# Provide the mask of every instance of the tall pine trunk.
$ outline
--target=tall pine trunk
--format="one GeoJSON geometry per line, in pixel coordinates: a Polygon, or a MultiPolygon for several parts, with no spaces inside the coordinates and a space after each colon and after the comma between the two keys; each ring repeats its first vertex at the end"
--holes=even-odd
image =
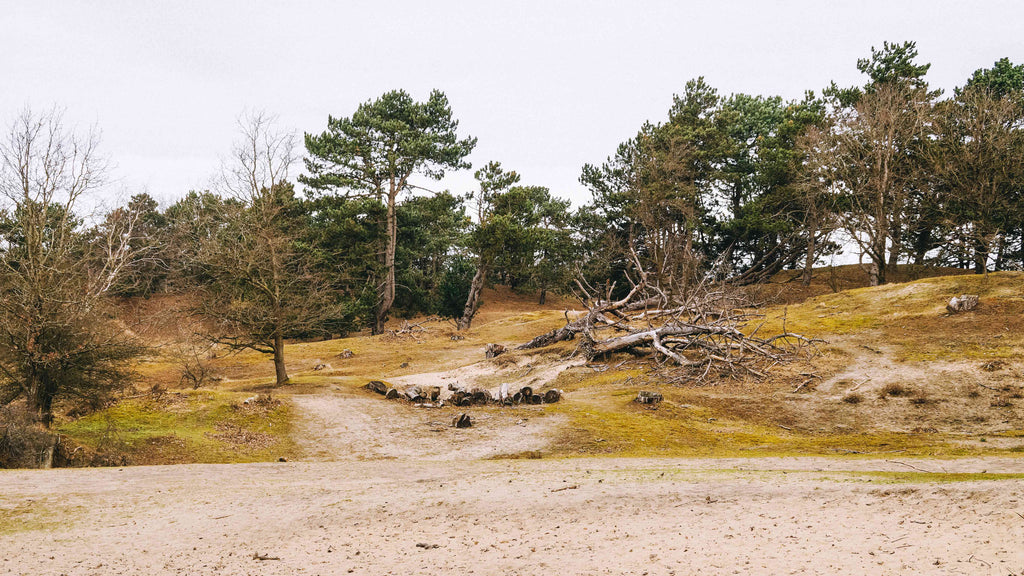
{"type": "Polygon", "coordinates": [[[392,189],[388,196],[386,230],[387,236],[384,261],[386,275],[373,329],[373,334],[382,334],[389,312],[395,300],[395,286],[396,282],[395,271],[395,262],[397,243],[397,221],[396,206],[397,188],[392,183],[392,189]]]}

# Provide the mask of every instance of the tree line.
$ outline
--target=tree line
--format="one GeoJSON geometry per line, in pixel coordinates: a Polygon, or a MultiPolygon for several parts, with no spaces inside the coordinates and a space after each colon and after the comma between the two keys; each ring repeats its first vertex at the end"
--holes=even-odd
{"type": "Polygon", "coordinates": [[[273,356],[278,384],[288,380],[284,351],[287,341],[337,336],[366,328],[380,334],[389,318],[434,314],[454,319],[459,330],[470,329],[486,284],[501,283],[544,300],[548,293],[569,293],[576,279],[616,296],[637,273],[668,298],[682,300],[710,277],[736,284],[760,282],[785,269],[801,270],[806,283],[816,262],[842,249],[856,249],[874,284],[883,283],[897,263],[971,268],[978,272],[1024,267],[1024,67],[1004,59],[978,70],[948,97],[929,87],[914,42],[884,45],[856,64],[867,80],[859,87],[830,86],[793,101],[776,96],[721,95],[701,77],[687,83],[661,122],[645,124],[602,163],[584,165],[580,179],[593,197],[577,209],[545,187],[522,184],[520,174],[494,160],[477,169],[473,191],[433,191],[430,184],[452,171],[467,170],[476,139],[462,134],[446,97],[436,90],[421,102],[399,89],[363,103],[349,116],[328,118],[326,130],[298,137],[259,112],[239,118],[238,137],[212,190],[192,191],[165,208],[144,192],[106,213],[82,214],[81,198],[102,185],[103,165],[95,153],[96,138],[66,131],[58,113],[22,113],[0,148],[0,194],[0,405],[23,398],[42,421],[49,421],[56,398],[82,398],[96,403],[131,379],[128,361],[144,350],[116,322],[113,299],[188,292],[210,340],[233,349],[250,348],[273,356]]]}

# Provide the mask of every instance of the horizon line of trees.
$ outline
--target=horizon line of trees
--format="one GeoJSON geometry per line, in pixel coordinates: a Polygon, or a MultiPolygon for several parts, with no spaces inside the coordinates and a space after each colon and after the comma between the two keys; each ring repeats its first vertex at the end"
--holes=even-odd
{"type": "Polygon", "coordinates": [[[380,334],[389,317],[431,313],[454,319],[459,330],[470,329],[486,284],[499,283],[539,295],[570,292],[574,279],[626,289],[638,266],[658,292],[682,301],[709,277],[737,284],[760,282],[785,269],[801,270],[807,284],[814,264],[852,242],[875,284],[884,283],[897,263],[971,268],[977,272],[1024,268],[1024,67],[1004,59],[978,70],[948,97],[929,87],[914,42],[886,43],[856,65],[868,78],[861,87],[832,86],[790,102],[777,96],[721,95],[700,77],[687,83],[662,122],[645,124],[602,163],[583,166],[580,180],[593,194],[590,202],[576,210],[546,187],[521,185],[519,174],[493,161],[476,170],[477,188],[463,193],[429,191],[424,184],[465,168],[477,139],[460,135],[446,95],[436,90],[420,103],[400,89],[361,104],[350,117],[329,117],[326,131],[299,139],[263,113],[239,118],[239,135],[214,190],[192,191],[163,209],[145,192],[92,221],[78,213],[80,197],[101,185],[102,165],[95,153],[96,138],[65,132],[58,113],[23,113],[0,149],[0,406],[23,397],[43,422],[49,421],[55,398],[87,398],[95,402],[132,379],[127,362],[143,350],[117,327],[109,299],[182,291],[196,294],[193,314],[204,319],[208,340],[236,349],[253,349],[273,356],[277,383],[288,381],[284,348],[288,340],[338,336],[367,327],[380,334]],[[306,173],[291,177],[301,160],[306,173]]]}

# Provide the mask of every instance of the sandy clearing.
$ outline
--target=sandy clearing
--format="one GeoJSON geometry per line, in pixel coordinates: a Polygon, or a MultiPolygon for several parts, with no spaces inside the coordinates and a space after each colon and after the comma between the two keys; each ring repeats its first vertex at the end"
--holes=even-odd
{"type": "Polygon", "coordinates": [[[563,416],[544,414],[541,406],[527,406],[479,408],[420,408],[402,401],[387,401],[378,395],[351,393],[296,395],[289,398],[297,412],[298,441],[304,452],[303,459],[325,461],[341,459],[424,459],[457,460],[477,459],[546,449],[558,428],[565,420],[563,416]],[[472,429],[454,429],[450,424],[453,417],[462,412],[470,413],[475,423],[472,429]]]}
{"type": "Polygon", "coordinates": [[[1024,563],[1024,480],[894,484],[847,471],[926,469],[956,471],[1024,472],[1024,461],[1017,459],[910,461],[773,458],[744,460],[664,460],[586,459],[525,461],[359,461],[234,465],[198,465],[109,469],[0,472],[0,512],[16,524],[0,527],[0,574],[82,575],[123,574],[620,574],[1022,574],[1024,563]],[[52,513],[65,516],[58,525],[45,524],[52,513]],[[254,552],[280,560],[254,560],[254,552]]]}
{"type": "MultiPolygon", "coordinates": [[[[456,460],[475,459],[547,449],[553,436],[566,419],[562,416],[546,414],[540,406],[523,405],[508,407],[423,408],[402,401],[387,401],[379,396],[362,390],[335,386],[331,393],[296,394],[289,397],[296,411],[297,438],[308,460],[416,458],[456,460]],[[472,430],[458,430],[450,427],[451,418],[463,412],[470,414],[476,423],[472,430]]],[[[400,390],[410,386],[439,386],[445,399],[450,396],[449,383],[469,389],[482,385],[497,396],[497,388],[481,384],[485,379],[498,377],[514,390],[526,385],[541,389],[569,368],[583,364],[582,360],[541,363],[530,355],[519,359],[520,364],[497,366],[490,362],[482,362],[446,371],[417,374],[392,378],[388,381],[400,390]]]]}

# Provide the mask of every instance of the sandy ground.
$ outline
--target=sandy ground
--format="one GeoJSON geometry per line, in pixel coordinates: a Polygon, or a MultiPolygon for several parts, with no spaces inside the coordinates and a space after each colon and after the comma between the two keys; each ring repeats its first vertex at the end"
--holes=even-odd
{"type": "Polygon", "coordinates": [[[446,407],[442,409],[417,407],[401,401],[385,401],[378,395],[340,392],[335,394],[294,395],[291,400],[299,416],[299,440],[308,460],[360,459],[426,459],[455,460],[478,459],[541,450],[547,446],[553,433],[564,418],[543,414],[540,406],[521,406],[491,409],[446,407]],[[463,412],[469,413],[476,423],[473,429],[455,429],[450,425],[453,417],[463,412]]]}
{"type": "Polygon", "coordinates": [[[944,483],[892,483],[892,478],[863,474],[871,470],[1024,472],[1024,459],[905,461],[819,459],[677,460],[578,459],[574,460],[464,461],[394,460],[148,467],[82,470],[0,471],[0,518],[14,518],[0,529],[0,574],[50,575],[161,574],[680,574],[1023,574],[1024,563],[1024,481],[1015,479],[944,483]]]}

